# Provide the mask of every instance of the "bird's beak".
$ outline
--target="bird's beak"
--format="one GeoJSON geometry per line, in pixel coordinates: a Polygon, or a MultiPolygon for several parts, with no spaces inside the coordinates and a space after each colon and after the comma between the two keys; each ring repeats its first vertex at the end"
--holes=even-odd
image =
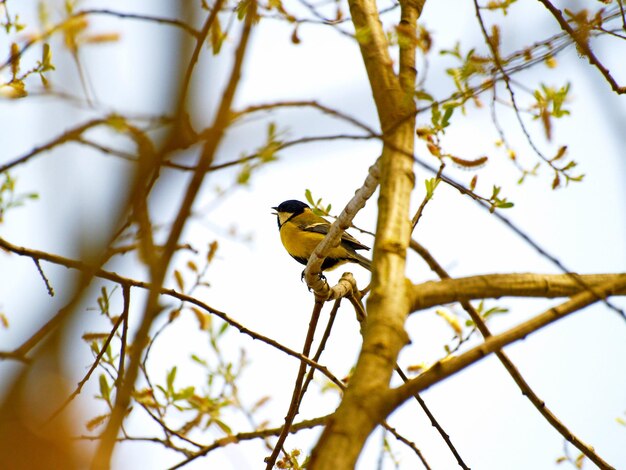
{"type": "Polygon", "coordinates": [[[278,208],[276,207],[272,207],[270,208],[277,212],[273,212],[272,211],[272,215],[278,215],[277,213],[278,208]]]}

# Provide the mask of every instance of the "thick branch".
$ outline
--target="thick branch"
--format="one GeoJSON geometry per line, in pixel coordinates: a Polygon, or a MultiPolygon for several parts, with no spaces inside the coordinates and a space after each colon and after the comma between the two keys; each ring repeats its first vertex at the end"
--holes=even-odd
{"type": "Polygon", "coordinates": [[[417,19],[419,17],[424,6],[425,0],[406,0],[401,3],[401,14],[400,23],[398,27],[399,43],[399,78],[402,89],[405,95],[405,100],[412,100],[414,95],[417,72],[415,65],[415,46],[416,38],[415,34],[417,19]]]}
{"type": "MultiPolygon", "coordinates": [[[[520,389],[523,395],[527,397],[539,412],[564,438],[578,449],[600,468],[606,468],[610,467],[606,463],[592,447],[584,442],[564,425],[530,386],[505,352],[501,350],[495,353],[497,357],[509,373],[520,389]]],[[[443,279],[450,279],[450,276],[425,248],[413,240],[411,240],[411,248],[417,251],[433,271],[443,279]]],[[[468,314],[484,338],[492,337],[492,334],[478,312],[469,301],[462,301],[461,305],[468,314]]]]}
{"type": "Polygon", "coordinates": [[[393,69],[393,62],[389,53],[387,38],[380,21],[376,2],[372,0],[354,0],[349,2],[352,18],[364,63],[377,109],[382,130],[384,131],[396,125],[401,120],[403,108],[398,106],[402,101],[402,89],[400,82],[393,69]]]}
{"type": "Polygon", "coordinates": [[[615,282],[613,291],[609,291],[608,295],[626,295],[626,273],[614,274],[597,274],[587,275],[559,274],[561,275],[524,273],[522,274],[493,274],[454,279],[446,279],[439,281],[430,281],[413,286],[411,290],[411,308],[412,312],[452,302],[461,302],[475,299],[496,298],[508,296],[519,297],[534,297],[549,298],[568,297],[589,289],[595,289],[609,282],[615,282]]]}
{"type": "Polygon", "coordinates": [[[388,412],[392,411],[415,393],[421,392],[435,384],[508,345],[521,339],[570,314],[578,311],[608,296],[613,292],[626,290],[626,279],[620,278],[597,287],[594,292],[585,291],[577,294],[567,301],[503,333],[487,338],[484,343],[458,356],[439,362],[419,376],[389,393],[388,402],[388,412]]]}
{"type": "MultiPolygon", "coordinates": [[[[411,192],[414,186],[413,157],[415,104],[412,98],[408,99],[405,91],[414,89],[414,73],[404,73],[402,84],[394,72],[386,38],[379,18],[375,0],[351,0],[349,4],[364,63],[367,71],[383,134],[383,152],[379,162],[380,174],[380,188],[378,220],[373,259],[372,290],[368,300],[368,318],[364,331],[363,345],[355,370],[340,406],[328,423],[311,456],[310,469],[353,469],[367,437],[384,418],[385,402],[390,380],[399,352],[408,339],[403,326],[410,307],[405,276],[406,251],[410,237],[409,205],[411,192]]],[[[415,31],[418,14],[415,3],[407,1],[402,4],[405,31],[415,31]]],[[[408,71],[414,59],[408,57],[415,52],[415,42],[403,45],[403,70],[408,71]]]]}

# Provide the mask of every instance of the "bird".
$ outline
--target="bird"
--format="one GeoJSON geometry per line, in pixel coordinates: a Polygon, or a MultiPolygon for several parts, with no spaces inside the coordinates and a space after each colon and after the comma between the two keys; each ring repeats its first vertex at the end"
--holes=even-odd
{"type": "MultiPolygon", "coordinates": [[[[328,232],[331,226],[328,221],[314,213],[306,203],[296,200],[287,200],[273,208],[276,212],[277,220],[281,241],[288,254],[301,264],[306,265],[310,256],[328,232]]],[[[339,245],[329,250],[320,270],[324,271],[333,269],[342,264],[349,262],[357,263],[366,269],[371,271],[371,262],[355,250],[369,250],[370,248],[360,242],[349,234],[344,231],[339,245]]]]}

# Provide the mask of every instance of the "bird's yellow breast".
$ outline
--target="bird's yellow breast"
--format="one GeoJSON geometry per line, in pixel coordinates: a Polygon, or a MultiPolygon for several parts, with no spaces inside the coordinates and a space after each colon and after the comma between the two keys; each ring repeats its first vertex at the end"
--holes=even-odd
{"type": "Polygon", "coordinates": [[[305,231],[299,228],[295,223],[287,222],[281,227],[280,232],[281,241],[289,254],[295,257],[308,259],[312,252],[325,236],[319,233],[305,231]]]}
{"type": "MultiPolygon", "coordinates": [[[[285,248],[292,257],[308,260],[311,254],[326,235],[320,233],[303,230],[296,224],[291,222],[284,223],[280,230],[280,234],[281,240],[285,248]]],[[[353,258],[353,256],[341,243],[328,251],[327,256],[327,261],[334,260],[336,265],[341,261],[353,258]]]]}

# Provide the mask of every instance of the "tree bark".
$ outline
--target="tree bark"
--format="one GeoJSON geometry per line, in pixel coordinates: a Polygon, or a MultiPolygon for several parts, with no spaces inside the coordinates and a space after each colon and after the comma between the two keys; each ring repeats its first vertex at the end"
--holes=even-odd
{"type": "MultiPolygon", "coordinates": [[[[380,194],[378,202],[378,218],[373,258],[372,290],[367,302],[368,317],[364,332],[363,346],[354,372],[340,406],[330,419],[318,443],[312,453],[309,468],[335,470],[353,468],[368,436],[388,413],[389,384],[399,352],[409,340],[403,326],[410,308],[409,285],[405,277],[405,264],[411,229],[409,210],[410,196],[414,186],[413,159],[415,116],[415,104],[413,98],[416,72],[414,66],[415,44],[411,41],[403,41],[400,52],[400,71],[397,76],[393,69],[393,63],[388,51],[388,45],[374,0],[351,0],[350,9],[379,117],[384,142],[380,165],[380,194]]],[[[414,31],[421,3],[408,1],[401,4],[401,21],[405,29],[414,31]]]]}

